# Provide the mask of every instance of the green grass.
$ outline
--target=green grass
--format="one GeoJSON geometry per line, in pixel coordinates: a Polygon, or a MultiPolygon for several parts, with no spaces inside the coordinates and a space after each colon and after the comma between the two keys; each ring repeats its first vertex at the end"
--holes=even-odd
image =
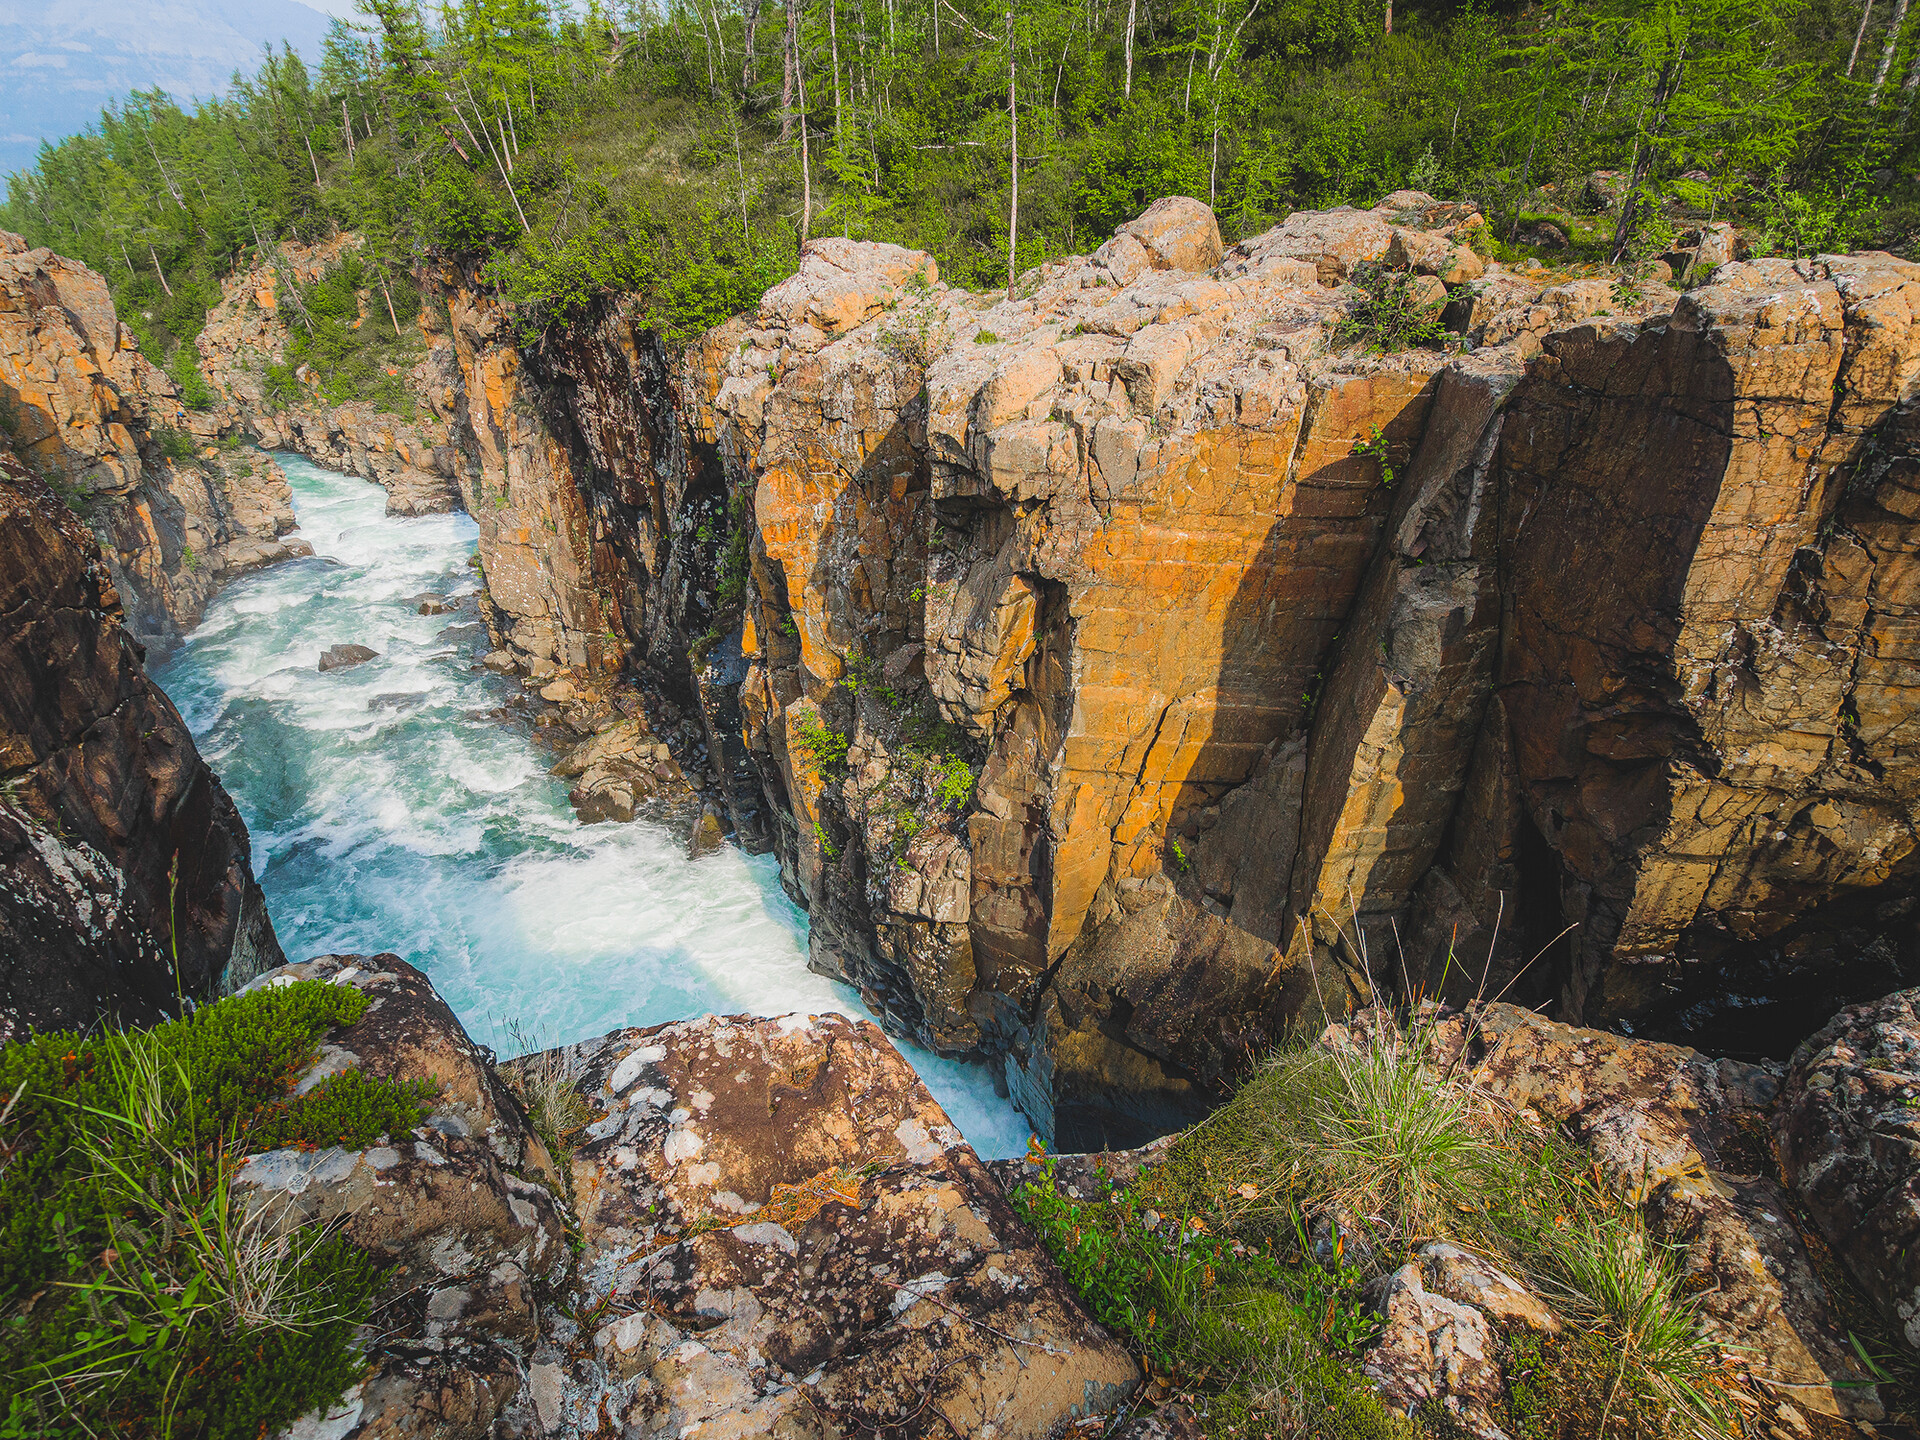
{"type": "Polygon", "coordinates": [[[152,1029],[40,1035],[0,1050],[0,1426],[4,1437],[88,1435],[254,1437],[342,1394],[361,1368],[351,1342],[380,1278],[366,1254],[323,1226],[281,1227],[270,1209],[251,1209],[229,1188],[232,1171],[243,1154],[284,1144],[365,1146],[381,1134],[410,1130],[424,1116],[424,1090],[347,1071],[297,1098],[286,1093],[326,1032],[355,1022],[368,1003],[356,990],[304,981],[223,1001],[152,1029]]]}
{"type": "Polygon", "coordinates": [[[1185,1136],[1125,1192],[1083,1205],[1043,1181],[1015,1197],[1088,1305],[1176,1386],[1200,1394],[1210,1435],[1450,1435],[1453,1422],[1438,1414],[1407,1421],[1386,1413],[1357,1375],[1358,1360],[1376,1325],[1360,1287],[1398,1267],[1428,1240],[1451,1239],[1520,1276],[1569,1323],[1562,1339],[1526,1339],[1510,1367],[1509,1430],[1532,1440],[1628,1439],[1737,1434],[1721,1354],[1705,1340],[1684,1289],[1678,1253],[1646,1234],[1637,1215],[1595,1187],[1586,1155],[1567,1141],[1505,1113],[1428,1064],[1426,1032],[1389,1027],[1344,1046],[1294,1046],[1273,1057],[1226,1106],[1185,1136]],[[1332,1249],[1307,1242],[1316,1221],[1332,1225],[1332,1249]]]}

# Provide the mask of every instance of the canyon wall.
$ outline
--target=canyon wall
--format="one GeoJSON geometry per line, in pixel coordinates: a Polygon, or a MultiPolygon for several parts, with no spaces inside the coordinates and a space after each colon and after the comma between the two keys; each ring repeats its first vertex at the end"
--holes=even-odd
{"type": "Polygon", "coordinates": [[[54,487],[92,526],[126,606],[126,624],[144,644],[168,646],[195,623],[226,579],[277,559],[307,552],[304,542],[282,538],[295,527],[286,477],[265,457],[220,442],[221,427],[215,416],[187,410],[173,381],[146,360],[118,318],[105,279],[82,265],[0,231],[0,446],[54,487]]]}
{"type": "Polygon", "coordinates": [[[0,805],[0,1044],[28,1030],[87,1027],[101,1020],[150,1021],[283,961],[251,869],[249,836],[228,795],[202,760],[180,715],[143,670],[140,648],[122,624],[121,600],[101,546],[76,515],[40,478],[8,455],[0,454],[0,805]]]}
{"type": "MultiPolygon", "coordinates": [[[[359,400],[332,405],[321,394],[318,377],[307,364],[292,367],[293,400],[269,391],[268,367],[288,365],[289,325],[300,325],[298,287],[316,282],[363,242],[356,234],[344,231],[324,242],[282,241],[267,262],[222,279],[222,300],[210,310],[196,344],[202,369],[218,398],[214,413],[220,433],[248,436],[265,448],[302,453],[323,467],[371,480],[389,491],[388,513],[407,515],[442,513],[460,506],[460,494],[454,478],[456,459],[446,425],[429,398],[446,391],[451,365],[446,338],[429,313],[406,317],[402,324],[418,324],[429,349],[404,377],[406,390],[417,399],[405,416],[359,400]]],[[[374,291],[361,291],[356,329],[383,299],[374,291]]]]}
{"type": "Polygon", "coordinates": [[[720,331],[682,368],[680,402],[753,502],[752,582],[738,695],[791,888],[810,906],[815,967],[853,981],[893,1026],[947,1052],[1005,1056],[1009,1086],[1042,1130],[1076,1146],[1170,1127],[1306,1010],[1341,1011],[1382,991],[1511,992],[1575,1020],[1777,1054],[1798,1040],[1807,995],[1866,997],[1911,980],[1916,951],[1910,628],[1913,519],[1906,396],[1920,353],[1910,320],[1920,269],[1883,255],[1735,264],[1694,292],[1484,267],[1463,245],[1479,217],[1405,193],[1372,210],[1306,214],[1225,252],[1204,206],[1164,201],[1097,252],[1025,276],[1009,299],[944,288],[925,255],[822,240],[749,321],[720,331]],[[1378,355],[1338,340],[1356,266],[1392,254],[1440,275],[1485,270],[1448,308],[1469,346],[1378,355]],[[978,782],[963,804],[935,795],[928,756],[968,758],[978,782]]]}
{"type": "MultiPolygon", "coordinates": [[[[533,341],[473,274],[448,265],[430,277],[420,436],[360,448],[451,479],[477,522],[496,662],[558,699],[637,668],[704,719],[704,739],[739,840],[776,850],[788,890],[809,909],[814,967],[855,984],[890,1027],[944,1052],[991,1057],[1041,1132],[1073,1145],[1131,1141],[1204,1111],[1227,1078],[1304,1017],[1410,991],[1520,998],[1566,1017],[1753,1055],[1786,1053],[1816,1011],[1917,979],[1915,785],[1909,753],[1912,306],[1919,269],[1881,255],[1727,264],[1696,290],[1483,261],[1473,209],[1403,191],[1373,209],[1307,213],[1228,249],[1203,205],[1163,201],[1091,256],[1050,263],[991,296],[951,289],[925,254],[821,239],[759,307],[669,358],[634,297],[613,297],[533,341]],[[1381,354],[1355,342],[1352,278],[1374,262],[1406,267],[1454,335],[1445,346],[1381,354]]],[[[265,354],[279,321],[259,276],[233,287],[216,338],[247,317],[265,354]]],[[[276,434],[330,464],[321,425],[280,419],[276,434]]]]}

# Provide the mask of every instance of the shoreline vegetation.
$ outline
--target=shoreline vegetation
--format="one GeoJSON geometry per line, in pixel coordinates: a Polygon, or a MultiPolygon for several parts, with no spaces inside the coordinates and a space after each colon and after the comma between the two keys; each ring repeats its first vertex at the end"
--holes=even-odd
{"type": "Polygon", "coordinates": [[[793,268],[802,237],[836,234],[927,249],[953,284],[993,289],[1049,257],[1090,250],[1157,197],[1184,193],[1210,203],[1230,240],[1265,229],[1295,209],[1370,202],[1401,186],[1479,203],[1506,258],[1640,266],[1671,249],[1681,228],[1731,219],[1751,254],[1909,246],[1920,224],[1912,173],[1920,76],[1920,16],[1870,0],[1602,0],[1583,6],[1327,0],[1045,0],[1010,11],[952,0],[812,0],[552,6],[533,0],[362,0],[356,19],[336,22],[315,64],[275,50],[222,96],[187,109],[159,91],[137,92],[9,178],[0,223],[102,272],[142,348],[200,408],[213,401],[191,345],[227,274],[276,260],[278,242],[350,230],[366,238],[341,297],[317,285],[292,307],[291,332],[330,396],[376,398],[388,366],[350,353],[361,339],[391,349],[412,326],[426,272],[449,263],[471,271],[513,303],[529,338],[613,291],[637,294],[671,344],[744,310],[793,268]]]}

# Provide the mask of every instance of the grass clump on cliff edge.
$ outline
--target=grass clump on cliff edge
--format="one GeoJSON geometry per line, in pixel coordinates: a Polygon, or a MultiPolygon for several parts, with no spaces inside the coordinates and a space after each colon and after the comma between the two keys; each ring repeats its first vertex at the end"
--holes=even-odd
{"type": "Polygon", "coordinates": [[[420,1123],[422,1090],[347,1072],[296,1098],[286,1092],[325,1033],[358,1020],[368,1001],[358,991],[315,981],[255,991],[147,1030],[38,1036],[9,1045],[0,1058],[0,1436],[200,1436],[251,1440],[344,1393],[361,1368],[351,1343],[377,1285],[378,1272],[363,1253],[323,1226],[281,1232],[271,1209],[251,1210],[230,1183],[242,1154],[289,1143],[362,1145],[420,1123]]]}
{"type": "Polygon", "coordinates": [[[1362,1287],[1396,1269],[1429,1240],[1450,1239],[1521,1277],[1570,1323],[1558,1339],[1517,1336],[1503,1427],[1526,1440],[1662,1440],[1739,1433],[1723,1357],[1703,1338],[1674,1252],[1645,1234],[1637,1214],[1596,1187],[1583,1153],[1442,1075],[1431,1061],[1427,1030],[1384,1024],[1339,1043],[1289,1048],[1271,1059],[1227,1105],[1176,1142],[1163,1162],[1102,1202],[1078,1203],[1053,1186],[1051,1172],[1014,1199],[1098,1317],[1132,1342],[1165,1392],[1194,1395],[1210,1435],[1452,1437],[1458,1424],[1440,1412],[1404,1419],[1386,1410],[1357,1369],[1379,1323],[1362,1287]]]}

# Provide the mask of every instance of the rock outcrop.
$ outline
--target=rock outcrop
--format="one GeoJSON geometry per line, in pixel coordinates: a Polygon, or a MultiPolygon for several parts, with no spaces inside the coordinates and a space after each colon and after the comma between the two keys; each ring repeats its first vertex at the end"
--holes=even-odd
{"type": "Polygon", "coordinates": [[[186,409],[173,382],[144,358],[117,316],[105,279],[83,265],[0,232],[0,442],[88,516],[127,604],[127,624],[144,643],[166,646],[197,622],[212,594],[232,576],[287,556],[310,553],[303,540],[282,538],[295,526],[286,478],[268,458],[216,443],[222,429],[215,417],[186,409]]]}
{"type": "MultiPolygon", "coordinates": [[[[1804,1414],[1877,1422],[1886,1416],[1871,1373],[1862,1365],[1794,1218],[1795,1196],[1818,1197],[1804,1166],[1783,1145],[1777,1165],[1769,1141],[1770,1127],[1793,1117],[1793,1105],[1782,1101],[1782,1066],[1711,1057],[1689,1049],[1560,1025],[1508,1004],[1493,1004],[1438,1022],[1437,1059],[1457,1083],[1495,1101],[1522,1123],[1544,1123],[1579,1140],[1592,1154],[1598,1178],[1614,1196],[1642,1211],[1653,1233],[1682,1246],[1704,1334],[1736,1356],[1762,1392],[1804,1414]]],[[[1862,1269],[1886,1263],[1877,1253],[1860,1261],[1862,1269]]]]}
{"type": "Polygon", "coordinates": [[[31,1030],[86,1027],[104,1020],[149,1021],[282,961],[251,866],[250,838],[228,795],[200,757],[179,713],[143,671],[140,648],[121,622],[121,600],[100,545],[72,510],[36,475],[0,453],[0,1043],[31,1030]]]}
{"type": "MultiPolygon", "coordinates": [[[[460,507],[462,500],[455,478],[455,455],[444,420],[423,404],[406,417],[357,400],[332,405],[321,396],[315,374],[294,372],[297,400],[268,394],[267,367],[288,365],[288,320],[284,312],[289,288],[312,284],[364,242],[356,235],[345,231],[320,243],[281,241],[269,262],[222,279],[222,300],[210,310],[196,344],[203,370],[219,397],[217,416],[226,432],[248,435],[264,447],[304,454],[322,467],[368,479],[388,490],[387,512],[400,515],[440,514],[460,507]]],[[[424,398],[444,381],[447,337],[432,332],[428,315],[408,316],[403,323],[420,325],[429,351],[404,378],[409,391],[424,398]]],[[[382,303],[378,295],[362,295],[362,308],[382,303]]]]}
{"type": "Polygon", "coordinates": [[[392,956],[326,956],[262,976],[255,985],[319,978],[361,989],[373,1002],[359,1023],[331,1039],[304,1084],[346,1068],[435,1085],[433,1109],[420,1129],[359,1151],[285,1149],[250,1158],[235,1187],[279,1226],[331,1219],[390,1272],[366,1376],[332,1412],[298,1422],[289,1436],[372,1437],[617,1433],[634,1437],[855,1435],[876,1429],[1041,1438],[1122,1403],[1140,1378],[1132,1356],[1090,1321],[983,1167],[901,1057],[873,1026],[839,1017],[707,1018],[615,1034],[493,1068],[419,973],[392,956]],[[519,1096],[537,1096],[541,1126],[565,1126],[568,1152],[547,1149],[519,1096]]]}
{"type": "Polygon", "coordinates": [[[1920,1349],[1920,991],[1907,990],[1873,1003],[1844,1010],[1798,1049],[1789,1068],[1773,1123],[1782,1167],[1833,1251],[1881,1310],[1890,1327],[1920,1349]]]}

